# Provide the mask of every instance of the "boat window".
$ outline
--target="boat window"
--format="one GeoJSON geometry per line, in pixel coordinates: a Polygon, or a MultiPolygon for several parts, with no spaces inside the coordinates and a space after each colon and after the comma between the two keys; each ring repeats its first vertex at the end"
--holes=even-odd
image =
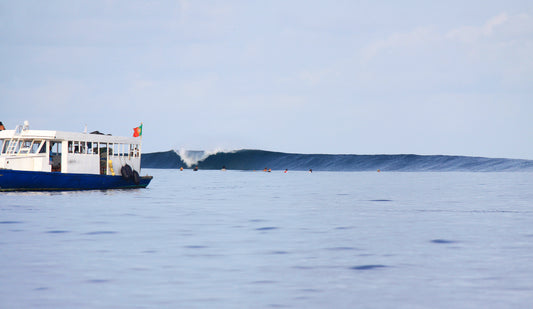
{"type": "Polygon", "coordinates": [[[41,153],[46,153],[47,148],[46,147],[46,140],[45,142],[44,140],[40,142],[40,144],[38,152],[41,153]]]}
{"type": "Polygon", "coordinates": [[[51,142],[50,149],[50,155],[56,155],[61,154],[62,151],[61,142],[51,142]]]}
{"type": "Polygon", "coordinates": [[[87,153],[86,143],[87,142],[83,141],[81,142],[80,143],[80,153],[85,154],[87,153]]]}
{"type": "Polygon", "coordinates": [[[32,140],[23,140],[18,142],[18,145],[16,145],[16,150],[13,152],[19,154],[30,153],[30,152],[32,149],[32,140]]]}
{"type": "Polygon", "coordinates": [[[31,141],[33,142],[28,141],[30,144],[29,153],[35,154],[38,153],[46,153],[46,148],[44,147],[43,146],[45,142],[46,141],[37,140],[31,141]]]}
{"type": "Polygon", "coordinates": [[[29,149],[29,152],[33,154],[37,153],[39,149],[40,143],[40,141],[31,141],[30,144],[31,149],[29,149]]]}
{"type": "Polygon", "coordinates": [[[7,153],[8,151],[11,153],[18,153],[20,146],[22,142],[20,141],[6,140],[4,144],[4,148],[2,152],[3,153],[7,153]]]}
{"type": "Polygon", "coordinates": [[[73,143],[72,141],[68,141],[68,153],[74,153],[73,143]]]}
{"type": "Polygon", "coordinates": [[[12,153],[19,153],[20,150],[23,144],[23,141],[13,141],[14,145],[14,152],[12,153]]]}
{"type": "Polygon", "coordinates": [[[33,142],[32,140],[24,140],[22,143],[22,147],[21,151],[22,150],[25,152],[29,152],[31,149],[33,142]]]}
{"type": "Polygon", "coordinates": [[[138,144],[129,144],[129,156],[132,157],[138,157],[139,155],[139,149],[138,144]]]}
{"type": "Polygon", "coordinates": [[[6,144],[4,148],[4,153],[9,153],[11,154],[18,153],[21,143],[20,141],[6,141],[6,144]]]}
{"type": "Polygon", "coordinates": [[[9,140],[2,140],[2,147],[0,147],[0,152],[2,153],[6,153],[8,146],[10,142],[9,140]]]}

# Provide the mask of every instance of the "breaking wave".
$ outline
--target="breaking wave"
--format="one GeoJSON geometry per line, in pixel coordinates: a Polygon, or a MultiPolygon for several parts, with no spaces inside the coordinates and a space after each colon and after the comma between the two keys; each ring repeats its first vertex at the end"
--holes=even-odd
{"type": "Polygon", "coordinates": [[[294,170],[333,171],[374,171],[378,170],[385,171],[520,171],[533,171],[533,160],[475,157],[462,156],[401,154],[395,155],[362,155],[340,154],[300,154],[276,152],[260,150],[214,151],[200,151],[172,150],[170,151],[142,154],[142,168],[191,168],[196,165],[201,169],[220,169],[224,167],[235,170],[261,170],[266,167],[276,171],[285,169],[294,170]]]}
{"type": "Polygon", "coordinates": [[[203,151],[187,150],[181,149],[177,151],[176,152],[180,158],[181,162],[183,162],[185,166],[189,167],[190,168],[195,165],[198,165],[199,162],[204,160],[210,156],[215,155],[220,152],[227,152],[231,153],[231,151],[225,151],[221,149],[217,149],[210,151],[203,151]]]}

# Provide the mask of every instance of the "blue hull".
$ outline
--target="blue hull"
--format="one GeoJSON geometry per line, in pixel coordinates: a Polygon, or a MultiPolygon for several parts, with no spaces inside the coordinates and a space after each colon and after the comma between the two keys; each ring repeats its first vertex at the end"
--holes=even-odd
{"type": "Polygon", "coordinates": [[[145,188],[150,182],[153,177],[149,176],[140,177],[140,183],[136,185],[132,179],[126,180],[119,176],[98,175],[90,174],[79,174],[52,172],[20,171],[16,170],[0,169],[0,191],[40,191],[63,190],[95,190],[118,189],[145,188]]]}

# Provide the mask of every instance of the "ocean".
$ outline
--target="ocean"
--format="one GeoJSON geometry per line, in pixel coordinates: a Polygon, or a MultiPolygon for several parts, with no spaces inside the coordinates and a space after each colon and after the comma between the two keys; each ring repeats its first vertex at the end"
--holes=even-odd
{"type": "Polygon", "coordinates": [[[68,192],[26,192],[0,193],[0,308],[423,308],[531,308],[533,304],[533,172],[343,172],[275,170],[269,173],[259,171],[143,169],[142,174],[154,175],[154,179],[147,189],[68,192]]]}

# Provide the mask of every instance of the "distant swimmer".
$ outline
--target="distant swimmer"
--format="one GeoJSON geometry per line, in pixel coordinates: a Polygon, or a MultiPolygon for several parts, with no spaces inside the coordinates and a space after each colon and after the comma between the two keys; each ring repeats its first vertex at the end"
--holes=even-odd
{"type": "Polygon", "coordinates": [[[224,171],[226,171],[226,167],[224,165],[221,170],[224,171]]]}
{"type": "Polygon", "coordinates": [[[194,171],[198,171],[198,166],[195,166],[193,170],[194,171]]]}
{"type": "Polygon", "coordinates": [[[180,171],[183,171],[185,169],[182,167],[180,167],[180,171]]]}
{"type": "Polygon", "coordinates": [[[312,169],[309,169],[309,173],[312,173],[312,169]]]}
{"type": "Polygon", "coordinates": [[[285,169],[284,173],[287,173],[288,171],[288,169],[285,169]]]}
{"type": "Polygon", "coordinates": [[[266,172],[268,171],[267,167],[265,167],[263,171],[266,172]]]}
{"type": "Polygon", "coordinates": [[[269,167],[268,172],[271,172],[271,169],[269,167]]]}

